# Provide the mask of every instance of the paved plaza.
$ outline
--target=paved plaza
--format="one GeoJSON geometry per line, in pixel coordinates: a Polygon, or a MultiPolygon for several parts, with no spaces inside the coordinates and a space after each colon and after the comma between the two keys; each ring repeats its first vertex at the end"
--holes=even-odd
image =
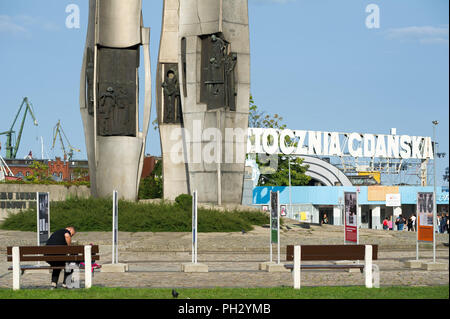
{"type": "MultiPolygon", "coordinates": [[[[119,262],[128,264],[129,271],[125,273],[113,273],[95,272],[92,285],[101,287],[170,288],[255,287],[293,286],[292,272],[271,273],[259,270],[260,263],[269,261],[269,229],[265,227],[257,227],[252,231],[245,233],[198,233],[198,262],[208,265],[209,273],[185,273],[181,271],[181,264],[191,262],[191,233],[119,233],[119,262]]],[[[416,286],[449,285],[449,270],[433,271],[406,268],[405,261],[416,259],[416,233],[405,231],[392,231],[360,229],[360,244],[379,244],[378,260],[373,262],[380,268],[380,286],[416,286]]],[[[297,244],[342,244],[344,239],[343,227],[327,225],[323,226],[312,226],[308,229],[302,228],[294,221],[287,221],[281,232],[281,263],[285,262],[286,245],[297,244]]],[[[351,272],[343,270],[303,270],[301,274],[301,286],[364,286],[364,275],[359,272],[351,272]]],[[[6,269],[12,264],[6,261],[6,246],[36,245],[36,232],[0,231],[0,288],[12,288],[12,272],[6,269]]],[[[100,245],[100,264],[111,263],[112,245],[112,236],[110,232],[80,232],[73,237],[74,244],[82,245],[92,243],[100,245]]],[[[45,289],[50,287],[50,273],[24,273],[21,282],[22,288],[41,288],[45,289]]],[[[436,262],[449,264],[449,248],[443,245],[449,241],[448,234],[437,234],[436,262]]],[[[420,244],[419,260],[432,261],[433,252],[431,244],[420,244]]],[[[274,246],[274,260],[276,261],[276,246],[274,246]]]]}

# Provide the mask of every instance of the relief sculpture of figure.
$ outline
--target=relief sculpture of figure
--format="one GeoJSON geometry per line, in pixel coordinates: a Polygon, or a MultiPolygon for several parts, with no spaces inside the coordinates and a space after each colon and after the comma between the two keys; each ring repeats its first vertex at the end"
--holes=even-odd
{"type": "Polygon", "coordinates": [[[212,34],[205,39],[203,43],[204,65],[203,64],[204,76],[204,87],[203,98],[202,100],[208,104],[209,109],[213,109],[222,107],[226,107],[233,111],[235,109],[234,70],[237,63],[237,55],[233,53],[229,53],[230,44],[218,35],[212,34]]]}
{"type": "Polygon", "coordinates": [[[176,75],[173,70],[168,70],[165,81],[160,85],[163,87],[164,95],[164,123],[173,123],[177,122],[177,123],[181,120],[181,116],[180,112],[181,108],[180,103],[180,89],[178,80],[176,75]]]}
{"type": "Polygon", "coordinates": [[[116,104],[116,97],[114,93],[114,89],[112,87],[108,87],[106,92],[100,97],[99,106],[98,111],[99,109],[98,119],[99,117],[99,131],[100,135],[104,136],[108,135],[112,135],[112,131],[111,122],[114,121],[113,117],[115,114],[116,104]]]}
{"type": "Polygon", "coordinates": [[[215,96],[219,96],[223,90],[224,80],[224,62],[225,52],[227,45],[224,40],[217,36],[213,34],[211,37],[211,56],[209,60],[208,79],[205,83],[208,89],[209,93],[215,96]]]}
{"type": "Polygon", "coordinates": [[[121,135],[128,131],[127,129],[129,120],[130,109],[129,102],[127,95],[127,91],[126,88],[119,88],[117,93],[116,100],[116,104],[113,110],[113,117],[112,121],[113,125],[113,135],[121,135]]]}
{"type": "Polygon", "coordinates": [[[225,106],[229,107],[231,111],[236,111],[235,99],[236,95],[235,86],[235,81],[234,72],[237,62],[237,56],[235,53],[231,53],[226,56],[225,61],[225,98],[226,98],[225,102],[225,106]]]}

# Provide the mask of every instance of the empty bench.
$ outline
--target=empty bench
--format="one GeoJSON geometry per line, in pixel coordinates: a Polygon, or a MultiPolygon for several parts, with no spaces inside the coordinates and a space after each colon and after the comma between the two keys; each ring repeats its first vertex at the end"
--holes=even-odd
{"type": "MultiPolygon", "coordinates": [[[[65,269],[65,266],[35,265],[21,265],[21,262],[64,262],[69,263],[73,262],[77,263],[84,262],[85,265],[91,265],[92,261],[96,261],[100,259],[98,245],[88,245],[84,246],[33,246],[7,247],[7,261],[13,264],[7,269],[13,271],[13,289],[16,290],[20,289],[20,277],[25,271],[42,270],[65,269]]],[[[89,288],[92,286],[92,270],[91,271],[85,271],[85,288],[89,288]]],[[[83,265],[79,265],[77,269],[85,269],[83,265]]]]}
{"type": "Polygon", "coordinates": [[[358,269],[362,272],[365,272],[365,277],[366,287],[373,288],[372,260],[377,260],[378,249],[378,245],[302,245],[300,246],[288,245],[286,249],[286,260],[295,262],[292,264],[286,264],[285,268],[293,270],[294,288],[300,288],[300,277],[301,269],[358,269]],[[304,261],[348,261],[364,260],[364,264],[305,264],[301,263],[304,261]]]}

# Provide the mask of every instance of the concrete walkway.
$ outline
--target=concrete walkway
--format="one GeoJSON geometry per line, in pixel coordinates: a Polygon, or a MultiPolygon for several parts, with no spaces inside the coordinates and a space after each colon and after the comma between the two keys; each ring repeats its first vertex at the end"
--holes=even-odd
{"type": "MultiPolygon", "coordinates": [[[[94,286],[113,287],[165,288],[212,287],[259,287],[292,286],[292,276],[290,272],[270,273],[258,269],[259,263],[269,261],[269,229],[265,227],[256,227],[253,231],[246,233],[199,233],[198,238],[198,262],[208,265],[209,273],[181,273],[181,263],[191,262],[191,233],[119,233],[119,262],[128,264],[130,270],[125,273],[108,273],[96,272],[93,279],[94,286]]],[[[416,259],[416,233],[404,231],[390,231],[361,229],[360,234],[360,244],[379,244],[379,260],[373,262],[380,268],[380,286],[398,286],[449,285],[449,271],[430,271],[406,268],[404,261],[416,259]]],[[[291,229],[283,228],[281,236],[281,263],[285,262],[285,246],[292,244],[343,244],[343,226],[313,226],[309,229],[300,228],[293,220],[286,223],[291,229]]],[[[341,286],[364,285],[364,274],[340,270],[304,270],[301,276],[302,286],[341,286]]],[[[6,246],[36,245],[36,233],[28,232],[0,231],[0,288],[12,288],[12,272],[7,270],[11,263],[6,262],[6,246]]],[[[90,232],[86,233],[80,232],[73,238],[74,244],[85,244],[94,243],[100,245],[101,264],[111,263],[111,233],[90,232]]],[[[50,280],[50,273],[24,273],[21,283],[23,288],[49,288],[50,280]]],[[[437,234],[437,262],[449,264],[449,249],[442,244],[448,242],[449,238],[447,234],[437,234]]],[[[432,261],[432,244],[420,244],[419,260],[432,261]]],[[[274,259],[276,262],[276,247],[274,246],[274,259]]]]}

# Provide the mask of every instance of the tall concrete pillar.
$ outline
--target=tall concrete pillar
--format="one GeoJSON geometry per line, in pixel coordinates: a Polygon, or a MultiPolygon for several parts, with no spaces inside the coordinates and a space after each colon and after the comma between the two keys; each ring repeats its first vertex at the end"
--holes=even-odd
{"type": "Polygon", "coordinates": [[[150,117],[151,97],[151,79],[149,46],[150,30],[142,26],[142,0],[89,0],[89,21],[80,82],[80,110],[83,121],[90,174],[92,195],[98,197],[111,197],[113,190],[117,190],[121,199],[136,200],[142,168],[150,117]],[[143,49],[145,76],[145,91],[143,129],[139,130],[139,79],[138,72],[140,61],[140,49],[142,45],[143,49]]]}
{"type": "Polygon", "coordinates": [[[158,89],[159,99],[158,106],[165,179],[164,186],[164,196],[172,198],[186,189],[192,194],[194,190],[198,191],[199,201],[218,204],[229,203],[241,204],[242,200],[243,183],[245,164],[249,106],[250,84],[250,54],[247,0],[178,0],[178,25],[177,44],[174,43],[177,1],[166,0],[165,4],[158,81],[165,84],[158,89]],[[178,56],[175,62],[170,48],[178,48],[178,56]],[[179,86],[179,95],[172,90],[175,86],[174,77],[179,86]],[[170,154],[175,155],[176,161],[167,158],[170,154]],[[177,128],[183,128],[182,134],[176,134],[177,128]],[[178,73],[172,70],[177,62],[178,73]]]}
{"type": "Polygon", "coordinates": [[[188,169],[183,138],[183,115],[181,105],[179,68],[178,64],[179,52],[179,39],[178,35],[179,19],[179,0],[164,0],[161,34],[156,81],[156,100],[158,121],[161,143],[161,149],[163,160],[163,197],[173,201],[179,194],[189,194],[188,181],[188,169]]]}

